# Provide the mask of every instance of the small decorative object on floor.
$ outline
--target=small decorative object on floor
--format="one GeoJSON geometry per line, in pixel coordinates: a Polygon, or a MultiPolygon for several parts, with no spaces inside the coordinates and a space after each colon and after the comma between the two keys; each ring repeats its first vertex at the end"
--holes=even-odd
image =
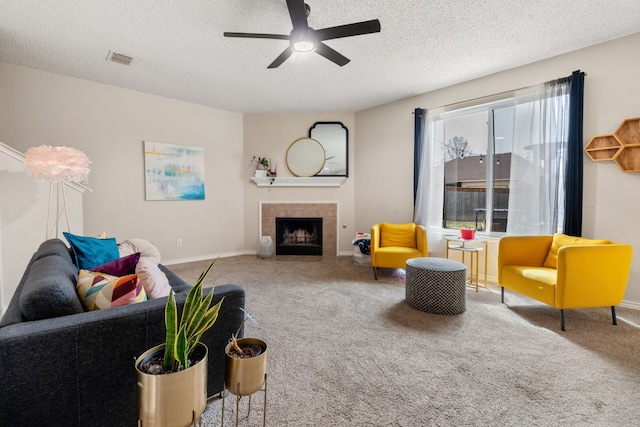
{"type": "Polygon", "coordinates": [[[263,259],[267,259],[272,257],[273,253],[273,241],[271,236],[262,236],[259,241],[258,252],[258,256],[263,259]]]}

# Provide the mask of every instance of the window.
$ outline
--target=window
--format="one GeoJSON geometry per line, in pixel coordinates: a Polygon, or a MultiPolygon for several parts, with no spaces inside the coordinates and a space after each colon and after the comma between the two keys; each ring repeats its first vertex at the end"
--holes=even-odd
{"type": "Polygon", "coordinates": [[[514,124],[514,105],[506,105],[502,102],[477,106],[441,114],[432,121],[436,150],[441,150],[441,154],[436,156],[444,161],[442,228],[457,229],[463,227],[473,227],[480,231],[501,232],[506,231],[509,200],[509,187],[514,124]]]}
{"type": "Polygon", "coordinates": [[[582,175],[582,105],[576,101],[574,116],[570,107],[571,80],[576,79],[577,100],[581,98],[583,73],[576,71],[572,76],[489,98],[479,102],[427,110],[417,109],[415,138],[416,148],[415,214],[414,221],[428,227],[430,241],[436,244],[447,230],[455,230],[461,227],[474,227],[483,232],[505,232],[515,234],[551,234],[562,231],[566,226],[565,208],[571,209],[570,222],[574,233],[579,233],[581,224],[582,175]],[[569,120],[574,120],[573,133],[569,133],[569,120]],[[568,178],[573,184],[566,185],[568,178]]]}

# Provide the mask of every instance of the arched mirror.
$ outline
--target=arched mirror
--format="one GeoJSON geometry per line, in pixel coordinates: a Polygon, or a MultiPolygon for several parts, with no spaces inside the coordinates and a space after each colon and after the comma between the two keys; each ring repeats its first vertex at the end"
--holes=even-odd
{"type": "Polygon", "coordinates": [[[287,166],[293,175],[301,177],[308,177],[316,175],[323,169],[325,162],[325,151],[321,143],[315,139],[311,138],[300,138],[292,143],[288,149],[286,155],[287,166]]]}
{"type": "Polygon", "coordinates": [[[348,176],[348,129],[340,122],[316,122],[309,130],[309,136],[314,139],[320,142],[324,148],[326,155],[324,166],[318,175],[331,176],[348,176]]]}

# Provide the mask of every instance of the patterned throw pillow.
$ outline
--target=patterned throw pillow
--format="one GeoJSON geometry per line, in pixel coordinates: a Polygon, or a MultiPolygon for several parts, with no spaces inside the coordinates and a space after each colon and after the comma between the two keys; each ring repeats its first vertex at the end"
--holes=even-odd
{"type": "Polygon", "coordinates": [[[147,300],[145,291],[136,274],[127,275],[122,277],[113,276],[104,273],[94,272],[86,270],[80,270],[78,277],[77,288],[77,293],[85,308],[90,311],[122,306],[147,300]]]}

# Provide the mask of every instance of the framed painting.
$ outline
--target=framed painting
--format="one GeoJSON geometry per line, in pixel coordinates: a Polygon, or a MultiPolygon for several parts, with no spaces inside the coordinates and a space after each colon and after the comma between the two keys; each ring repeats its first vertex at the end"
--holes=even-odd
{"type": "Polygon", "coordinates": [[[145,183],[145,197],[147,201],[168,200],[205,200],[204,169],[204,147],[189,146],[149,141],[144,141],[145,183]]]}

